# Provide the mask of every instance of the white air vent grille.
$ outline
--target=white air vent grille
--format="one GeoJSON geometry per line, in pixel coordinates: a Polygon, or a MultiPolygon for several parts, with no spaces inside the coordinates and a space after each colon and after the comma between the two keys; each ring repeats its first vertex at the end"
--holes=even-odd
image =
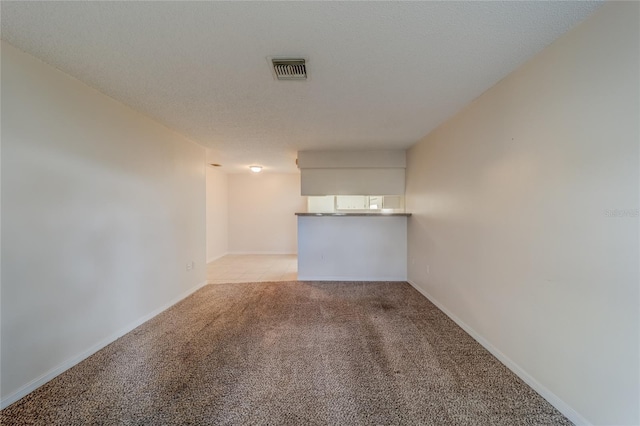
{"type": "Polygon", "coordinates": [[[304,59],[272,59],[273,68],[275,75],[278,80],[305,80],[307,77],[305,61],[304,59]]]}

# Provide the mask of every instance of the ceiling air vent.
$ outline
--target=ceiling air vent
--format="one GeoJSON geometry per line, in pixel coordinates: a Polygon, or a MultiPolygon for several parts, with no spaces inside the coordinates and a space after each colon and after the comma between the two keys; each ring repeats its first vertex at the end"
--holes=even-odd
{"type": "Polygon", "coordinates": [[[275,75],[278,80],[303,80],[307,79],[305,59],[272,59],[273,68],[275,75]]]}

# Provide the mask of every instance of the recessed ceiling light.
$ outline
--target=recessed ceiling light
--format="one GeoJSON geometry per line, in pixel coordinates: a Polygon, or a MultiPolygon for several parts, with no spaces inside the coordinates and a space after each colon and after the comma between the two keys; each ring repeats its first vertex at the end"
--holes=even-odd
{"type": "Polygon", "coordinates": [[[257,173],[261,172],[262,168],[262,167],[257,165],[253,165],[249,167],[252,172],[257,173]]]}

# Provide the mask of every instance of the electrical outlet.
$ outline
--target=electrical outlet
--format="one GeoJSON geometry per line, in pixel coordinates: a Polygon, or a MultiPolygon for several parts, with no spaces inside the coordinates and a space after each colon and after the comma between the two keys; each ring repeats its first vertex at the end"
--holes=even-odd
{"type": "Polygon", "coordinates": [[[429,274],[430,274],[430,265],[426,265],[426,273],[429,274]]]}
{"type": "Polygon", "coordinates": [[[195,267],[195,262],[193,261],[186,263],[186,271],[190,271],[194,269],[195,267]]]}

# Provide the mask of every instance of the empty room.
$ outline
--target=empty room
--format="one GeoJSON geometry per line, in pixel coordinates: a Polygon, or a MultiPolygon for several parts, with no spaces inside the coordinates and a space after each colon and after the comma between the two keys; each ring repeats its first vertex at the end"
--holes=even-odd
{"type": "Polygon", "coordinates": [[[1,1],[0,6],[1,64],[0,103],[0,425],[640,425],[640,2],[632,1],[1,1]]]}

